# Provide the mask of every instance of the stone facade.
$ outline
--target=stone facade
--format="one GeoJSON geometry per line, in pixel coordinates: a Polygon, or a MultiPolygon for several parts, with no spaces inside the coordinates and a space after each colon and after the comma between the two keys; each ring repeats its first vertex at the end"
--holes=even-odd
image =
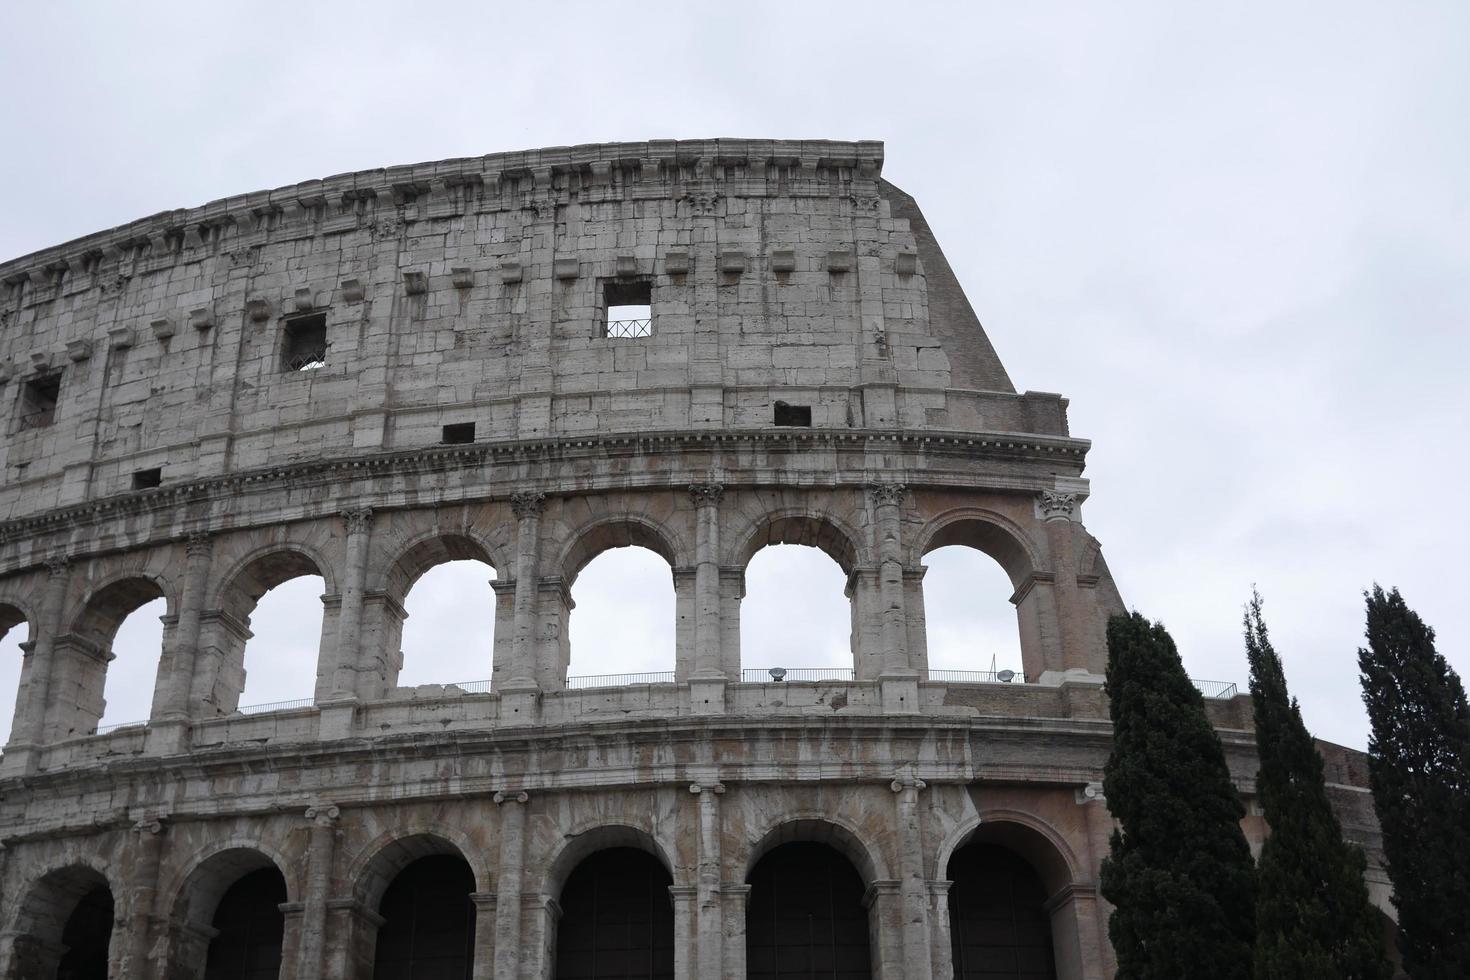
{"type": "MultiPolygon", "coordinates": [[[[458,855],[474,873],[473,977],[553,977],[568,876],[600,849],[635,848],[653,855],[672,883],[675,977],[744,977],[751,873],[766,854],[792,840],[833,847],[862,878],[873,976],[951,977],[949,857],[973,841],[1016,853],[1043,883],[1056,976],[1100,979],[1114,972],[1096,874],[1112,825],[1098,787],[1110,737],[1101,685],[1105,617],[1124,608],[1097,543],[1082,523],[1087,442],[1070,436],[1060,395],[1015,391],[914,201],[881,178],[882,144],[716,140],[557,148],[351,174],[163,214],[1,265],[0,627],[29,631],[14,731],[0,768],[0,978],[53,977],[77,901],[105,887],[113,900],[110,977],[201,977],[223,895],[247,873],[274,867],[284,883],[281,977],[370,978],[385,894],[397,874],[428,854],[458,855]],[[742,675],[739,610],[746,564],[764,545],[786,542],[819,546],[846,572],[852,611],[852,679],[775,681],[742,675]],[[570,583],[602,550],[632,544],[668,560],[676,591],[676,667],[670,682],[568,690],[570,583]],[[1025,672],[1015,683],[928,671],[923,610],[923,555],[955,543],[990,554],[1012,580],[1025,672]],[[485,689],[398,686],[404,595],[429,567],[470,556],[496,569],[496,635],[485,689]],[[300,574],[322,575],[327,592],[313,704],[240,714],[251,612],[264,591],[300,574]],[[112,638],[126,614],[161,595],[168,605],[150,721],[96,735],[112,638]],[[649,335],[616,336],[607,306],[631,295],[651,306],[649,335]]],[[[1247,698],[1208,700],[1242,792],[1250,798],[1255,765],[1247,698]]],[[[1359,777],[1339,787],[1352,831],[1377,851],[1359,777]]]]}

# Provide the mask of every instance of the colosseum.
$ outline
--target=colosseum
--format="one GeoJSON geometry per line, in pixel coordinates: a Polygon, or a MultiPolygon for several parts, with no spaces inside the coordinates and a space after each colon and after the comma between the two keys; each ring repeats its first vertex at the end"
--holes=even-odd
{"type": "MultiPolygon", "coordinates": [[[[14,727],[0,769],[0,978],[380,978],[1107,978],[1115,972],[1097,880],[1112,824],[1099,780],[1109,746],[1103,623],[1125,605],[1084,517],[1088,442],[1070,434],[1065,397],[1015,389],[915,201],[883,178],[881,142],[710,140],[559,147],[347,174],[157,215],[0,265],[0,385],[8,414],[0,458],[0,629],[25,635],[14,727]],[[676,652],[669,674],[568,685],[570,585],[594,557],[625,545],[653,550],[673,574],[676,652]],[[762,547],[814,545],[842,567],[851,614],[850,670],[785,672],[740,644],[745,567],[762,547]],[[1010,578],[1023,671],[931,671],[925,629],[925,555],[956,544],[987,554],[1010,578]],[[494,568],[494,645],[477,685],[399,686],[405,594],[427,570],[469,556],[494,568]],[[313,699],[241,710],[251,612],[268,589],[307,574],[326,583],[313,699]],[[150,718],[98,729],[113,638],[126,615],[158,598],[167,605],[150,718]]],[[[1361,755],[1333,748],[1327,759],[1347,831],[1369,847],[1374,900],[1389,908],[1361,755]]],[[[1204,691],[1243,797],[1252,802],[1255,767],[1249,699],[1220,684],[1204,691]]],[[[1257,844],[1265,829],[1253,805],[1246,833],[1257,844]]]]}

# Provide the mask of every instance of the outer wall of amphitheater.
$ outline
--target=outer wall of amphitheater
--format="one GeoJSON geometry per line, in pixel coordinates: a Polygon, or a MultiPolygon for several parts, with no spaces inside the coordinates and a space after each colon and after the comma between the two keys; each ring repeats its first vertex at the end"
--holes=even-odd
{"type": "MultiPolygon", "coordinates": [[[[1015,391],[914,200],[882,179],[882,144],[721,140],[556,148],[351,174],[169,212],[0,265],[0,626],[27,636],[14,728],[0,768],[0,977],[422,977],[773,976],[799,962],[825,976],[1106,978],[1115,972],[1096,878],[1112,826],[1099,782],[1110,739],[1101,681],[1105,617],[1125,607],[1083,515],[1087,442],[1070,435],[1062,396],[1015,391]],[[590,559],[626,544],[650,548],[670,564],[676,599],[676,663],[659,682],[568,689],[570,585],[590,559]],[[775,542],[818,546],[844,569],[852,612],[850,676],[776,680],[742,668],[739,614],[747,562],[775,542]],[[928,670],[922,558],[945,545],[968,545],[994,558],[1010,577],[1025,670],[1017,679],[928,670]],[[427,569],[470,556],[495,568],[496,646],[476,688],[399,686],[404,595],[427,569]],[[327,583],[313,702],[242,714],[251,610],[267,589],[305,573],[327,583]],[[111,643],[123,617],[158,596],[167,601],[163,645],[149,722],[97,733],[111,643]],[[466,922],[406,921],[410,880],[424,909],[449,893],[466,922]],[[646,320],[609,321],[620,305],[648,306],[646,320]]],[[[1328,764],[1347,831],[1368,846],[1375,899],[1390,907],[1360,755],[1333,747],[1328,764]]],[[[1252,800],[1255,763],[1247,697],[1206,698],[1243,796],[1252,800]]]]}

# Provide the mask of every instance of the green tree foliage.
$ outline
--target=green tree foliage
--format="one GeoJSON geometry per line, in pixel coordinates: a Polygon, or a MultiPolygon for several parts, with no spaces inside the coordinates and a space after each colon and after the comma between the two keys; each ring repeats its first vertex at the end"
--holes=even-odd
{"type": "Polygon", "coordinates": [[[1108,930],[1118,959],[1118,980],[1249,980],[1252,972],[1255,886],[1251,855],[1239,823],[1245,812],[1230,779],[1221,743],[1206,717],[1202,698],[1186,675],[1175,647],[1164,628],[1135,613],[1111,618],[1107,631],[1109,658],[1106,683],[1114,729],[1113,750],[1105,768],[1104,791],[1110,811],[1120,824],[1111,839],[1111,853],[1102,865],[1101,892],[1115,907],[1108,930]]]}
{"type": "Polygon", "coordinates": [[[1470,714],[1461,680],[1434,648],[1434,631],[1409,609],[1396,589],[1386,594],[1377,585],[1367,597],[1367,648],[1358,650],[1363,690],[1372,729],[1369,745],[1370,780],[1398,912],[1399,944],[1405,970],[1416,980],[1462,980],[1470,976],[1470,714]]]}
{"type": "Polygon", "coordinates": [[[1289,696],[1281,662],[1271,643],[1256,594],[1247,608],[1244,627],[1260,765],[1256,786],[1270,831],[1257,865],[1255,980],[1388,980],[1393,972],[1383,952],[1378,912],[1372,907],[1363,875],[1366,862],[1361,849],[1345,841],[1327,795],[1323,761],[1302,720],[1296,701],[1289,696]]]}

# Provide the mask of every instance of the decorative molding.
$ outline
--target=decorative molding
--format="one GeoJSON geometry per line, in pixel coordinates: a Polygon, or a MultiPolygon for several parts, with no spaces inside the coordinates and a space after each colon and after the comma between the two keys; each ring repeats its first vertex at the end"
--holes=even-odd
{"type": "Polygon", "coordinates": [[[521,790],[519,791],[497,791],[492,798],[494,803],[498,805],[502,805],[506,803],[511,803],[526,804],[530,800],[527,791],[521,790]]]}
{"type": "Polygon", "coordinates": [[[713,216],[718,209],[718,204],[722,197],[721,193],[711,190],[688,191],[684,196],[684,200],[688,201],[693,214],[699,216],[713,216]]]}
{"type": "Polygon", "coordinates": [[[907,488],[905,484],[899,483],[883,483],[875,482],[868,485],[867,491],[877,505],[900,505],[907,488]]]}
{"type": "Polygon", "coordinates": [[[725,785],[719,782],[703,784],[696,782],[690,784],[689,788],[689,792],[694,795],[698,795],[707,790],[717,795],[724,793],[726,789],[725,785]]]}
{"type": "Polygon", "coordinates": [[[210,532],[196,531],[190,533],[186,539],[186,554],[191,557],[199,556],[201,557],[211,555],[213,547],[213,536],[210,532]]]}
{"type": "Polygon", "coordinates": [[[332,803],[319,803],[308,807],[305,812],[305,819],[320,827],[329,827],[333,825],[339,820],[341,815],[339,806],[332,803]]]}
{"type": "Polygon", "coordinates": [[[517,491],[511,495],[510,499],[513,512],[517,518],[523,518],[537,516],[542,512],[546,496],[545,492],[537,491],[517,491]]]}
{"type": "Polygon", "coordinates": [[[725,489],[722,484],[714,483],[691,483],[688,488],[690,496],[696,507],[710,507],[718,505],[725,489]]]}
{"type": "Polygon", "coordinates": [[[1042,490],[1038,496],[1037,501],[1037,508],[1042,518],[1047,521],[1056,520],[1072,520],[1077,504],[1076,494],[1042,490]]]}
{"type": "Polygon", "coordinates": [[[345,523],[349,534],[359,534],[364,533],[370,529],[374,518],[374,513],[372,507],[362,507],[345,510],[340,515],[345,523]]]}
{"type": "Polygon", "coordinates": [[[163,829],[163,817],[159,815],[148,814],[135,822],[131,828],[136,833],[157,836],[163,829]]]}
{"type": "Polygon", "coordinates": [[[1092,781],[1076,791],[1076,801],[1079,805],[1094,802],[1107,803],[1102,782],[1092,781]]]}
{"type": "Polygon", "coordinates": [[[55,555],[45,559],[44,563],[50,577],[59,577],[63,575],[67,572],[70,562],[70,557],[63,555],[55,555]]]}

